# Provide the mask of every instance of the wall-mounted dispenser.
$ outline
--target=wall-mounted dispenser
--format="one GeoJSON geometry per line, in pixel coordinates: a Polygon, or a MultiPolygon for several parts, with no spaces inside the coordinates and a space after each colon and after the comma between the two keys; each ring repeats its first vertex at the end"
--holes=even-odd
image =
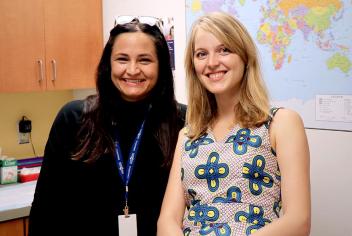
{"type": "Polygon", "coordinates": [[[27,117],[23,116],[21,120],[20,120],[18,124],[19,138],[19,144],[23,144],[31,142],[30,141],[30,135],[32,128],[31,119],[30,121],[27,117]]]}

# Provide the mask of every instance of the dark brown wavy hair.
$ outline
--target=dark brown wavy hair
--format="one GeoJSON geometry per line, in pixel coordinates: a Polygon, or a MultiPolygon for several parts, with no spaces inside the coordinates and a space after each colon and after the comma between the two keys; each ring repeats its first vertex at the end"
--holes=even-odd
{"type": "Polygon", "coordinates": [[[150,121],[154,131],[153,135],[157,140],[165,158],[164,164],[169,166],[172,160],[173,155],[177,140],[179,128],[177,122],[178,111],[174,91],[174,84],[172,70],[170,64],[170,57],[167,42],[157,26],[152,26],[141,23],[136,19],[129,23],[121,25],[117,25],[111,30],[109,38],[103,51],[102,56],[97,69],[96,82],[97,95],[93,95],[86,98],[83,116],[83,122],[79,134],[79,139],[78,148],[73,155],[73,159],[89,162],[97,160],[102,154],[115,152],[114,144],[111,135],[111,124],[113,117],[113,110],[118,109],[118,101],[122,99],[120,93],[111,80],[111,68],[110,59],[114,42],[117,37],[121,34],[131,32],[141,32],[150,36],[154,42],[157,54],[157,58],[159,63],[159,70],[157,83],[147,98],[151,100],[153,107],[150,116],[150,121]]]}

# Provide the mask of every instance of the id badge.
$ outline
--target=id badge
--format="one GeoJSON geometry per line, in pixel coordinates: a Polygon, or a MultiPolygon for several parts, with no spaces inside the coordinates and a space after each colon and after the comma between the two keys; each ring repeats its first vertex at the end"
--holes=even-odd
{"type": "Polygon", "coordinates": [[[131,214],[127,217],[124,215],[120,215],[118,216],[119,232],[119,236],[137,236],[137,221],[136,214],[131,214]]]}

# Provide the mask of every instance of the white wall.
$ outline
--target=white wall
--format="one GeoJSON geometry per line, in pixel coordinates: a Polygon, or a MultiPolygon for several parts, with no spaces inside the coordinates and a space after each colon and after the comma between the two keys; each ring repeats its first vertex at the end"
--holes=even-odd
{"type": "Polygon", "coordinates": [[[351,219],[352,205],[352,132],[327,131],[319,130],[306,130],[310,147],[311,161],[311,177],[312,199],[312,227],[311,236],[333,236],[337,235],[352,236],[352,223],[351,219]]]}
{"type": "MultiPolygon", "coordinates": [[[[322,131],[324,130],[306,130],[310,147],[311,159],[312,210],[312,225],[311,236],[321,236],[352,235],[352,223],[351,219],[352,207],[352,174],[352,132],[322,131]]],[[[186,41],[185,18],[185,2],[180,0],[149,0],[145,1],[135,0],[124,1],[120,0],[103,0],[104,34],[105,41],[109,35],[109,31],[113,26],[113,15],[149,15],[162,17],[167,16],[174,17],[175,23],[175,54],[176,76],[175,80],[176,94],[178,101],[186,103],[186,99],[183,63],[185,45],[186,41]]]]}

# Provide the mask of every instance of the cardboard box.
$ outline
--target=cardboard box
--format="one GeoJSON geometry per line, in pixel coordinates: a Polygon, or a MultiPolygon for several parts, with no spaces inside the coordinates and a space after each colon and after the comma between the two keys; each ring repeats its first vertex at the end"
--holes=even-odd
{"type": "Polygon", "coordinates": [[[0,184],[4,184],[15,183],[17,182],[18,176],[17,160],[7,159],[2,159],[4,160],[0,160],[0,184]]]}

